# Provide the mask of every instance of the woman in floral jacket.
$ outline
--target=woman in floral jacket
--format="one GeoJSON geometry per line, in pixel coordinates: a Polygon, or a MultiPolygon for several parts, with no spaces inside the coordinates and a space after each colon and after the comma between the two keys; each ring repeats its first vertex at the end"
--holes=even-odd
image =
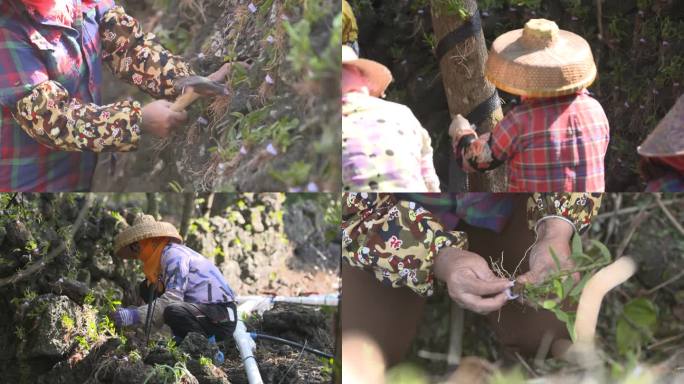
{"type": "MultiPolygon", "coordinates": [[[[102,64],[106,64],[120,79],[137,86],[155,98],[172,99],[178,95],[173,85],[175,79],[193,74],[189,65],[163,48],[151,33],[144,34],[139,23],[111,0],[2,0],[0,7],[0,191],[73,191],[89,189],[96,162],[96,152],[135,150],[142,131],[161,137],[167,136],[171,128],[186,120],[186,112],[173,112],[169,100],[157,100],[142,107],[137,101],[123,101],[101,106],[102,64]]],[[[226,65],[209,78],[218,80],[225,76],[227,69],[226,65]]]]}
{"type": "Polygon", "coordinates": [[[345,376],[364,375],[380,380],[385,367],[400,362],[409,349],[421,318],[425,297],[433,295],[435,280],[444,282],[451,298],[462,307],[489,316],[490,325],[507,353],[535,354],[543,337],[550,337],[551,345],[560,348],[569,337],[565,326],[548,311],[534,311],[511,299],[512,281],[496,275],[486,260],[503,258],[503,268],[510,272],[519,270],[516,281],[522,284],[539,284],[557,267],[550,250],[554,252],[564,270],[572,267],[570,243],[573,233],[581,233],[587,229],[600,206],[601,194],[577,193],[495,194],[394,194],[348,193],[343,195],[342,239],[344,314],[342,318],[343,350],[342,354],[345,376]],[[529,260],[524,265],[521,261],[525,256],[529,260]]]}

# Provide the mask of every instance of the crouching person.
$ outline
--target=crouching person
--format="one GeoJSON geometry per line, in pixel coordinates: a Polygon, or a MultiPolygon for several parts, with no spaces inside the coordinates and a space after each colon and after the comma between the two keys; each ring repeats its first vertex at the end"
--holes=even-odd
{"type": "MultiPolygon", "coordinates": [[[[142,260],[146,282],[142,284],[141,294],[147,300],[154,300],[151,323],[153,328],[158,328],[165,324],[170,327],[175,338],[180,341],[190,332],[197,332],[220,341],[231,337],[236,325],[237,317],[236,307],[234,301],[235,295],[224,279],[220,271],[210,260],[182,244],[182,238],[174,226],[168,222],[156,221],[151,215],[140,215],[135,219],[134,224],[120,232],[115,239],[114,252],[116,257],[142,260]]],[[[148,305],[138,307],[118,308],[113,315],[113,320],[118,327],[145,325],[148,314],[148,305]]]]}

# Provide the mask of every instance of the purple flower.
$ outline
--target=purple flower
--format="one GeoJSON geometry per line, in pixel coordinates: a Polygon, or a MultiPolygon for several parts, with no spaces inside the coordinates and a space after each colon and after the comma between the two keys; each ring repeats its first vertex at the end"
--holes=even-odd
{"type": "Polygon", "coordinates": [[[242,145],[239,151],[240,154],[245,155],[248,153],[246,148],[243,144],[243,147],[242,145]]]}
{"type": "Polygon", "coordinates": [[[267,42],[272,44],[272,42],[273,44],[275,40],[273,36],[269,35],[266,40],[267,40],[267,42]]]}
{"type": "Polygon", "coordinates": [[[269,143],[266,148],[266,151],[274,156],[276,156],[278,153],[277,149],[274,147],[272,143],[269,143]]]}
{"type": "Polygon", "coordinates": [[[306,188],[307,192],[318,192],[319,190],[318,186],[313,182],[309,182],[306,188]]]}
{"type": "Polygon", "coordinates": [[[206,125],[208,124],[208,120],[205,118],[201,116],[197,118],[197,123],[201,125],[206,125]]]}
{"type": "Polygon", "coordinates": [[[248,10],[249,9],[251,13],[256,13],[257,11],[257,7],[252,3],[251,2],[248,6],[248,10]]]}
{"type": "Polygon", "coordinates": [[[301,192],[303,190],[299,187],[292,187],[288,189],[288,192],[295,193],[301,192]]]}
{"type": "Polygon", "coordinates": [[[645,44],[646,42],[647,41],[643,38],[640,38],[639,41],[640,43],[645,44]]]}
{"type": "Polygon", "coordinates": [[[265,78],[266,83],[270,84],[274,84],[274,80],[273,79],[270,75],[271,74],[267,74],[265,78]]]}

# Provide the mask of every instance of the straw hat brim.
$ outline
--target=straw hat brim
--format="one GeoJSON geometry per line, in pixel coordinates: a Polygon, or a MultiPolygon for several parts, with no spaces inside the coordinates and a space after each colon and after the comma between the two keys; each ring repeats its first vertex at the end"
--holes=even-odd
{"type": "Polygon", "coordinates": [[[581,37],[571,32],[562,30],[558,31],[558,40],[549,47],[538,49],[528,47],[523,42],[523,28],[500,35],[493,43],[489,53],[485,72],[486,78],[498,88],[504,91],[521,96],[534,97],[551,97],[572,94],[592,84],[597,76],[597,71],[589,44],[581,37]]]}
{"type": "Polygon", "coordinates": [[[114,250],[114,254],[117,255],[125,247],[131,244],[144,239],[156,237],[168,237],[178,242],[182,242],[182,238],[175,227],[171,223],[158,221],[157,222],[145,223],[131,226],[125,229],[118,234],[115,239],[114,250]]]}
{"type": "Polygon", "coordinates": [[[359,69],[369,83],[369,90],[372,95],[378,97],[383,95],[393,79],[391,72],[387,67],[382,64],[372,60],[357,58],[358,59],[347,60],[343,60],[342,65],[350,65],[359,69]]]}
{"type": "Polygon", "coordinates": [[[684,95],[681,95],[675,104],[644,141],[637,149],[638,154],[645,157],[663,157],[684,155],[684,95]]]}

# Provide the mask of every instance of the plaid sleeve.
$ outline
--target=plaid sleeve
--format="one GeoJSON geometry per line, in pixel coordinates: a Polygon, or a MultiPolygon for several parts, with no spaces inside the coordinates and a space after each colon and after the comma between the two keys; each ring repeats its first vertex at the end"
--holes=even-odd
{"type": "Polygon", "coordinates": [[[511,111],[498,123],[492,131],[489,145],[491,149],[491,156],[502,162],[507,160],[515,153],[515,149],[517,144],[517,140],[520,134],[520,124],[516,122],[515,114],[511,111]]]}
{"type": "Polygon", "coordinates": [[[65,87],[54,81],[46,81],[33,88],[30,93],[17,102],[14,118],[26,133],[40,143],[49,147],[66,151],[90,151],[94,152],[117,151],[130,151],[135,149],[140,135],[139,125],[142,113],[139,103],[126,101],[100,106],[90,103],[83,103],[71,97],[65,87]]]}
{"type": "Polygon", "coordinates": [[[102,40],[102,59],[119,78],[129,83],[137,86],[142,90],[156,98],[174,98],[178,95],[173,86],[175,79],[188,76],[194,73],[182,57],[173,55],[160,44],[152,33],[143,34],[139,21],[125,13],[124,9],[118,5],[104,13],[100,27],[100,33],[102,40]]]}
{"type": "Polygon", "coordinates": [[[430,137],[428,133],[425,129],[422,129],[421,136],[422,134],[421,163],[421,173],[429,192],[440,192],[440,183],[434,166],[433,157],[433,150],[430,137]]]}
{"type": "Polygon", "coordinates": [[[36,50],[32,47],[20,36],[11,32],[5,28],[0,28],[0,105],[13,110],[18,100],[22,98],[37,85],[50,79],[46,68],[38,56],[36,50]]]}
{"type": "Polygon", "coordinates": [[[571,224],[575,229],[577,233],[582,233],[590,226],[592,218],[596,215],[600,207],[603,195],[600,193],[569,193],[534,193],[528,200],[527,206],[528,218],[528,224],[530,228],[536,230],[538,224],[542,221],[551,217],[561,218],[571,224]]]}
{"type": "Polygon", "coordinates": [[[407,287],[421,295],[428,296],[433,293],[434,279],[433,267],[435,258],[441,249],[448,247],[463,249],[467,248],[467,238],[464,232],[446,230],[433,214],[414,201],[398,200],[394,195],[388,194],[360,193],[345,193],[343,197],[342,242],[343,250],[342,260],[352,266],[370,271],[382,283],[392,287],[407,287]]]}

